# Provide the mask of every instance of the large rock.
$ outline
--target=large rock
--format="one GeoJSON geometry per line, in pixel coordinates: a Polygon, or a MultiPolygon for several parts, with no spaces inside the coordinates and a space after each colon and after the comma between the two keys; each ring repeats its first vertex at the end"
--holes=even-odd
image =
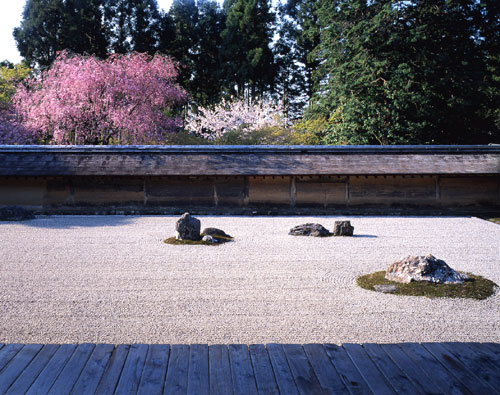
{"type": "Polygon", "coordinates": [[[409,283],[412,281],[426,281],[435,283],[458,284],[462,284],[468,277],[455,271],[451,268],[443,261],[430,254],[426,256],[409,256],[395,262],[387,269],[385,278],[389,280],[401,283],[409,283]]]}
{"type": "Polygon", "coordinates": [[[201,234],[206,235],[213,236],[211,237],[217,238],[217,236],[225,238],[231,238],[233,237],[227,234],[222,230],[217,228],[209,227],[210,228],[205,228],[201,233],[201,234]]]}
{"type": "Polygon", "coordinates": [[[201,239],[200,232],[201,224],[199,220],[192,216],[188,213],[184,213],[176,222],[176,238],[180,240],[190,240],[197,241],[201,239]]]}
{"type": "Polygon", "coordinates": [[[34,219],[35,218],[34,214],[30,211],[18,206],[9,206],[0,208],[0,221],[18,221],[34,219]]]}
{"type": "Polygon", "coordinates": [[[351,225],[350,221],[335,221],[334,225],[333,234],[335,236],[353,236],[354,227],[351,225]]]}
{"type": "Polygon", "coordinates": [[[308,236],[321,237],[330,235],[330,232],[320,224],[314,223],[307,223],[300,225],[296,226],[290,229],[289,235],[295,235],[308,236]]]}

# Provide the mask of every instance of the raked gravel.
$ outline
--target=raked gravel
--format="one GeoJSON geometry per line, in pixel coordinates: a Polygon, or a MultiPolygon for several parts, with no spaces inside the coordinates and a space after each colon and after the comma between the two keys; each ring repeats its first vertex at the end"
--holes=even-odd
{"type": "Polygon", "coordinates": [[[0,342],[43,343],[70,343],[93,342],[116,343],[308,343],[458,341],[481,341],[500,342],[500,291],[485,301],[458,299],[433,299],[377,293],[359,288],[355,282],[357,275],[385,269],[394,261],[408,255],[423,255],[431,253],[456,269],[484,276],[500,285],[500,226],[475,218],[405,217],[269,217],[199,216],[203,227],[219,227],[235,237],[234,242],[218,246],[184,246],[163,244],[162,240],[173,235],[176,216],[51,216],[23,222],[0,222],[0,342]],[[287,234],[291,227],[306,222],[319,222],[331,230],[335,220],[350,219],[355,228],[355,237],[324,238],[294,237],[287,234]]]}

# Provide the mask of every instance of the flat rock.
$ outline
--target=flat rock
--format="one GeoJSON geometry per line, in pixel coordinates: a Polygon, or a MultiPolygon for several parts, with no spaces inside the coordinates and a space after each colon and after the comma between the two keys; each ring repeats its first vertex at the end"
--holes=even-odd
{"type": "Polygon", "coordinates": [[[205,228],[200,234],[207,235],[217,238],[217,236],[227,238],[233,238],[222,230],[217,228],[209,227],[210,228],[205,228]]]}
{"type": "Polygon", "coordinates": [[[353,236],[354,227],[351,225],[350,221],[335,221],[334,225],[333,234],[335,236],[353,236]]]}
{"type": "Polygon", "coordinates": [[[34,214],[30,211],[18,206],[9,206],[0,208],[0,221],[18,221],[34,219],[35,218],[34,214]]]}
{"type": "Polygon", "coordinates": [[[434,283],[447,284],[461,284],[469,278],[466,275],[460,274],[447,265],[444,261],[436,258],[430,254],[426,256],[408,256],[395,262],[387,269],[385,278],[389,280],[401,283],[409,283],[412,281],[426,281],[434,283]]]}
{"type": "Polygon", "coordinates": [[[397,287],[396,285],[378,284],[376,285],[374,285],[374,290],[378,292],[387,293],[392,293],[397,291],[397,287]]]}
{"type": "Polygon", "coordinates": [[[203,235],[202,241],[210,243],[217,243],[217,241],[213,236],[209,235],[205,235],[204,237],[203,235]]]}
{"type": "Polygon", "coordinates": [[[188,240],[198,241],[202,238],[200,234],[201,222],[197,218],[193,217],[188,213],[184,213],[176,222],[176,238],[180,240],[188,240]]]}
{"type": "Polygon", "coordinates": [[[317,237],[322,237],[330,235],[330,232],[320,224],[314,223],[308,223],[296,226],[290,229],[289,234],[290,235],[310,236],[317,237]]]}

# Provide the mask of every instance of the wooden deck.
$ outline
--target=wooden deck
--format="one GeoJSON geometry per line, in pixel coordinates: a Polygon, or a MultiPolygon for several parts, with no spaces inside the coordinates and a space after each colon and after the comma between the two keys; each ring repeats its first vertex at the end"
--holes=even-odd
{"type": "Polygon", "coordinates": [[[341,346],[326,344],[210,345],[155,345],[136,344],[132,345],[86,344],[0,344],[0,394],[70,394],[110,393],[125,394],[264,394],[385,394],[401,393],[488,394],[500,393],[500,343],[403,343],[399,344],[345,344],[341,346]]]}

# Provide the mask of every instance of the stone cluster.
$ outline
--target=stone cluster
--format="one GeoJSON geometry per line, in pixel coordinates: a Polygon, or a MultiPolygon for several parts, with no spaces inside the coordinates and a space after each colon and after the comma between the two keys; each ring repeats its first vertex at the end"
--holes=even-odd
{"type": "Polygon", "coordinates": [[[305,236],[322,237],[329,236],[333,234],[333,236],[353,236],[354,227],[351,225],[350,221],[335,221],[334,228],[332,233],[328,231],[325,227],[320,224],[316,223],[309,223],[298,225],[290,229],[289,235],[300,236],[305,236]]]}
{"type": "Polygon", "coordinates": [[[210,243],[218,243],[220,238],[232,239],[232,237],[220,229],[211,227],[206,228],[200,233],[201,225],[201,221],[187,213],[184,213],[177,221],[175,226],[176,232],[176,239],[180,240],[201,241],[199,240],[210,243]]]}

